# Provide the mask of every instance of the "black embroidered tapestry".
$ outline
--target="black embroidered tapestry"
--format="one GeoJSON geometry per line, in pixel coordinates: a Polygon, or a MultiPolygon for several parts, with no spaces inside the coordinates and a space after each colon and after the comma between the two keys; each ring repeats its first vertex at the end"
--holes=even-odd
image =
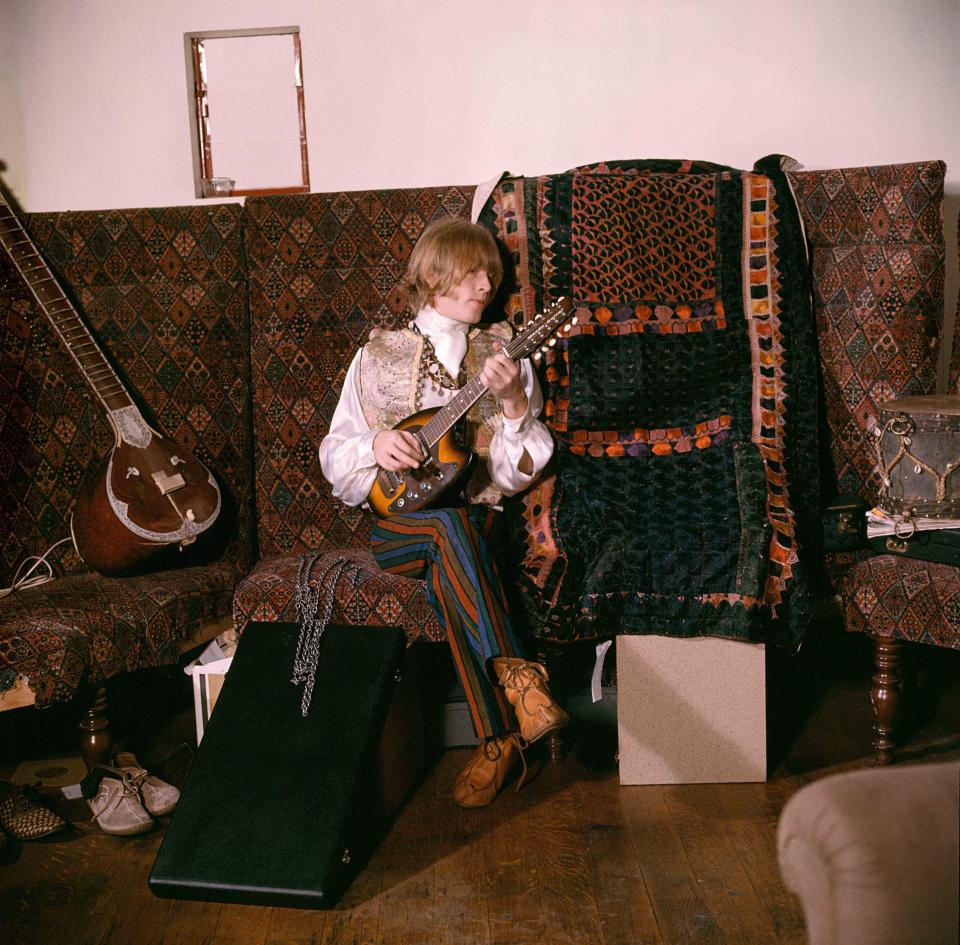
{"type": "Polygon", "coordinates": [[[543,359],[545,414],[557,440],[556,454],[545,478],[514,505],[512,519],[524,551],[518,574],[533,633],[561,641],[625,633],[712,635],[795,645],[802,635],[809,597],[803,565],[817,531],[817,364],[806,255],[800,221],[779,157],[773,156],[749,172],[699,162],[639,161],[599,164],[556,175],[502,180],[481,216],[512,252],[518,282],[506,312],[518,326],[560,296],[572,297],[579,322],[543,359]]]}

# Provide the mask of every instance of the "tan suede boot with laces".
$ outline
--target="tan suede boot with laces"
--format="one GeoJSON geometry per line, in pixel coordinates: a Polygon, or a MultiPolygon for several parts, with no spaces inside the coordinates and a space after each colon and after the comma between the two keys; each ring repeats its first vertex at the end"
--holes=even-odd
{"type": "Polygon", "coordinates": [[[551,731],[564,727],[569,723],[569,716],[554,700],[546,684],[548,676],[543,664],[530,662],[519,658],[497,657],[492,660],[493,668],[509,702],[513,706],[520,729],[520,735],[527,744],[531,744],[551,731]]]}
{"type": "Polygon", "coordinates": [[[485,806],[493,801],[519,761],[523,764],[524,774],[520,781],[521,786],[526,775],[526,766],[516,733],[509,733],[488,739],[479,745],[458,777],[453,792],[453,798],[461,807],[474,808],[485,806]]]}

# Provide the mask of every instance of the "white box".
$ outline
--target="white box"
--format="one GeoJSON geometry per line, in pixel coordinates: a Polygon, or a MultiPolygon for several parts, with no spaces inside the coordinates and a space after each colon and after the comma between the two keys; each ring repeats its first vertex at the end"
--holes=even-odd
{"type": "Polygon", "coordinates": [[[202,738],[204,731],[222,687],[225,676],[232,662],[233,656],[203,663],[195,659],[184,668],[184,672],[192,677],[197,737],[198,746],[202,738]]]}
{"type": "Polygon", "coordinates": [[[765,781],[767,760],[766,735],[765,645],[705,637],[683,638],[649,635],[624,635],[617,637],[617,702],[620,781],[623,785],[750,782],[765,781]]]}

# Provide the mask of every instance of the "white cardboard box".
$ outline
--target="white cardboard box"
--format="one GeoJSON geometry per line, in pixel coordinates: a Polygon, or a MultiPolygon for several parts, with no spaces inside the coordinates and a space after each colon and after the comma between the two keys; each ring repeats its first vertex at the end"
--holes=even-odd
{"type": "Polygon", "coordinates": [[[714,638],[681,638],[651,635],[624,635],[617,637],[617,701],[620,780],[623,785],[750,782],[766,781],[766,734],[765,645],[714,638]]]}
{"type": "Polygon", "coordinates": [[[233,656],[202,663],[199,659],[191,662],[183,670],[192,677],[197,738],[198,746],[202,738],[204,731],[222,687],[225,676],[232,662],[233,656]]]}

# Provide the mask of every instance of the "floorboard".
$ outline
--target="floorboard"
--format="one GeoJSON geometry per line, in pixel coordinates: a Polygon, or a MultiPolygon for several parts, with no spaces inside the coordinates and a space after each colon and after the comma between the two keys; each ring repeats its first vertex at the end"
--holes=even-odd
{"type": "MultiPolygon", "coordinates": [[[[0,853],[0,941],[5,945],[358,945],[746,945],[801,945],[806,940],[799,904],[780,883],[776,854],[776,827],[783,805],[805,784],[827,775],[870,765],[869,649],[841,635],[816,642],[797,664],[796,677],[770,710],[780,739],[766,784],[620,786],[612,752],[571,732],[571,751],[561,764],[545,765],[534,750],[530,779],[517,794],[511,785],[488,809],[461,811],[450,798],[455,777],[470,755],[466,748],[445,752],[430,769],[339,903],[326,912],[155,899],[146,883],[163,834],[163,823],[140,838],[106,837],[91,821],[87,805],[50,794],[50,803],[76,825],[68,836],[42,843],[10,843],[0,853]]],[[[926,650],[919,659],[917,711],[906,722],[901,763],[960,759],[960,654],[926,650]]],[[[139,757],[161,758],[193,728],[190,706],[174,711],[139,757]]],[[[8,778],[22,759],[0,757],[0,778],[8,778]]]]}

